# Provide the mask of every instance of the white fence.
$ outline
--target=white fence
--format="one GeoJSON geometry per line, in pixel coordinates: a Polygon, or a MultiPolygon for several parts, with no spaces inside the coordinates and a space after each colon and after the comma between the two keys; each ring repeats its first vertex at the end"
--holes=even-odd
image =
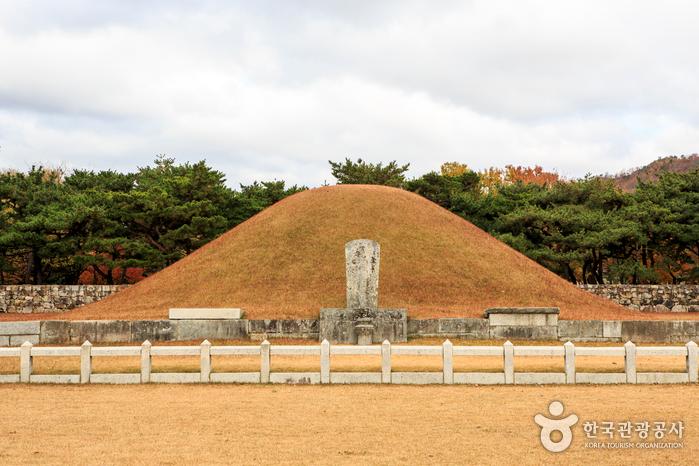
{"type": "Polygon", "coordinates": [[[571,341],[559,346],[515,346],[508,341],[501,346],[454,346],[448,339],[440,346],[391,345],[387,340],[381,345],[331,345],[325,340],[319,345],[272,345],[266,340],[258,346],[212,346],[206,339],[200,346],[153,346],[147,341],[140,346],[94,347],[87,340],[81,347],[35,347],[27,341],[19,348],[0,348],[0,357],[17,357],[20,361],[20,374],[0,375],[0,383],[110,383],[115,384],[144,383],[296,383],[347,384],[351,383],[402,384],[564,384],[587,383],[597,384],[636,383],[698,383],[698,352],[696,343],[690,342],[683,346],[636,346],[631,341],[620,347],[603,347],[575,346],[571,341]],[[335,355],[380,355],[381,372],[331,372],[331,357],[335,355]],[[64,375],[32,374],[33,357],[54,357],[72,356],[80,358],[80,373],[64,375]],[[400,372],[392,370],[391,357],[403,355],[426,356],[440,356],[442,360],[442,372],[400,372]],[[92,373],[92,357],[140,356],[140,373],[92,373]],[[615,356],[624,358],[624,372],[613,373],[576,372],[575,356],[615,356]],[[152,356],[198,356],[200,360],[200,372],[161,373],[152,371],[152,356]],[[255,372],[212,372],[212,356],[260,356],[260,370],[255,372]],[[319,356],[319,372],[271,372],[271,361],[273,356],[319,356]],[[564,358],[564,372],[515,372],[515,356],[543,356],[564,358]],[[686,372],[637,372],[636,356],[684,357],[686,361],[686,372]],[[478,357],[487,356],[502,357],[503,372],[454,372],[454,356],[478,357]]]}

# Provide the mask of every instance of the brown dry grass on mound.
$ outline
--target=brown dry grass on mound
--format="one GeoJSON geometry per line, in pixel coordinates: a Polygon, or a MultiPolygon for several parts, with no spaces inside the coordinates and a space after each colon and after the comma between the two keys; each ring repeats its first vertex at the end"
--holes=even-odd
{"type": "MultiPolygon", "coordinates": [[[[562,319],[631,319],[668,318],[662,315],[640,314],[583,291],[510,248],[468,222],[416,194],[397,189],[379,186],[349,185],[319,188],[294,195],[265,210],[182,260],[132,287],[97,303],[59,315],[63,319],[166,319],[169,307],[243,307],[248,318],[316,318],[321,307],[343,307],[345,303],[344,243],[353,239],[366,238],[377,240],[381,244],[380,306],[408,308],[411,318],[481,316],[485,308],[496,306],[559,306],[562,319]]],[[[56,316],[41,315],[46,320],[56,316]]]]}

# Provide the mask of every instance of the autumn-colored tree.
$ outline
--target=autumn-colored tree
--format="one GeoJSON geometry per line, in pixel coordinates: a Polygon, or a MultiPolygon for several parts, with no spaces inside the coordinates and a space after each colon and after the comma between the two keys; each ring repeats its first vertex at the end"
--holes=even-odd
{"type": "Polygon", "coordinates": [[[480,171],[479,173],[481,189],[484,193],[493,193],[497,192],[499,186],[504,184],[505,175],[503,170],[499,168],[493,167],[480,171]]]}
{"type": "Polygon", "coordinates": [[[544,171],[542,167],[538,165],[531,167],[527,167],[508,165],[507,164],[505,172],[505,183],[515,183],[520,181],[525,184],[534,184],[542,186],[550,186],[559,181],[560,177],[557,173],[544,171]]]}
{"type": "Polygon", "coordinates": [[[481,190],[484,193],[494,194],[498,192],[500,187],[514,184],[518,182],[525,184],[531,184],[550,187],[560,180],[558,173],[545,171],[541,166],[528,167],[508,165],[504,169],[493,167],[483,170],[478,173],[480,178],[481,190]]]}
{"type": "Polygon", "coordinates": [[[470,170],[468,166],[464,164],[457,162],[447,162],[442,164],[440,168],[440,172],[442,176],[450,177],[454,177],[462,175],[470,170]]]}

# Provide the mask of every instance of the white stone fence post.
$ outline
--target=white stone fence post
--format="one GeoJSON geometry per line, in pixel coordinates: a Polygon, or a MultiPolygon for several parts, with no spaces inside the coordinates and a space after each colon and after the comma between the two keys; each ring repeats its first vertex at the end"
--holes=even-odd
{"type": "Polygon", "coordinates": [[[89,383],[90,381],[92,370],[92,355],[91,357],[92,344],[86,340],[81,347],[80,358],[80,382],[83,384],[89,383]]]}
{"type": "Polygon", "coordinates": [[[697,342],[691,341],[686,344],[687,349],[686,368],[687,368],[688,378],[690,383],[695,383],[699,381],[699,354],[697,342]]]}
{"type": "Polygon", "coordinates": [[[330,344],[327,339],[324,339],[321,344],[320,378],[320,382],[324,384],[330,383],[330,344]]]}
{"type": "Polygon", "coordinates": [[[391,383],[392,360],[391,359],[391,345],[388,340],[384,340],[381,346],[381,367],[382,371],[381,376],[381,383],[387,384],[391,383]]]}
{"type": "Polygon", "coordinates": [[[140,360],[141,364],[141,383],[149,383],[151,379],[151,369],[152,367],[151,350],[152,345],[147,339],[141,346],[140,360]]]}
{"type": "Polygon", "coordinates": [[[636,347],[634,343],[629,341],[624,345],[625,351],[625,366],[626,382],[630,384],[637,384],[636,359],[636,347]]]}
{"type": "Polygon", "coordinates": [[[211,344],[208,340],[204,340],[200,346],[200,381],[206,383],[210,381],[210,375],[212,370],[211,351],[211,344]]]}
{"type": "Polygon", "coordinates": [[[33,368],[33,363],[32,359],[31,350],[33,346],[30,342],[26,341],[21,345],[20,350],[20,381],[23,383],[29,383],[33,368]]]}
{"type": "Polygon", "coordinates": [[[504,384],[513,384],[515,375],[514,362],[514,345],[510,341],[506,341],[503,345],[503,351],[504,359],[503,363],[504,371],[504,384]]]}
{"type": "Polygon", "coordinates": [[[271,345],[269,341],[265,340],[260,346],[261,363],[260,366],[260,383],[269,383],[270,381],[271,362],[270,357],[270,347],[271,345]]]}
{"type": "Polygon", "coordinates": [[[575,350],[575,345],[569,341],[564,344],[564,350],[565,354],[564,359],[564,366],[566,382],[568,384],[575,384],[576,382],[575,350]]]}
{"type": "Polygon", "coordinates": [[[453,345],[448,339],[442,344],[443,358],[443,384],[453,384],[454,375],[453,358],[453,345]]]}

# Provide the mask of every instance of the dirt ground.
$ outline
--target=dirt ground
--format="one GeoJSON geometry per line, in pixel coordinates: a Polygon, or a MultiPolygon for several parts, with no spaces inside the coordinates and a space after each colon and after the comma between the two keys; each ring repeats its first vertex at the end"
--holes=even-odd
{"type": "MultiPolygon", "coordinates": [[[[132,463],[179,464],[263,463],[282,464],[539,464],[547,462],[562,464],[694,464],[699,453],[699,412],[696,408],[699,385],[649,386],[429,386],[245,386],[241,385],[55,386],[0,385],[0,464],[117,464],[132,463]],[[683,439],[669,434],[664,441],[682,443],[682,449],[605,449],[585,447],[584,421],[629,421],[635,422],[684,421],[683,439]],[[574,412],[580,420],[573,428],[573,443],[567,451],[555,454],[545,451],[539,442],[539,428],[532,419],[538,413],[548,415],[547,406],[554,399],[565,404],[564,416],[574,412]]],[[[605,437],[598,432],[598,443],[605,437]]]]}

